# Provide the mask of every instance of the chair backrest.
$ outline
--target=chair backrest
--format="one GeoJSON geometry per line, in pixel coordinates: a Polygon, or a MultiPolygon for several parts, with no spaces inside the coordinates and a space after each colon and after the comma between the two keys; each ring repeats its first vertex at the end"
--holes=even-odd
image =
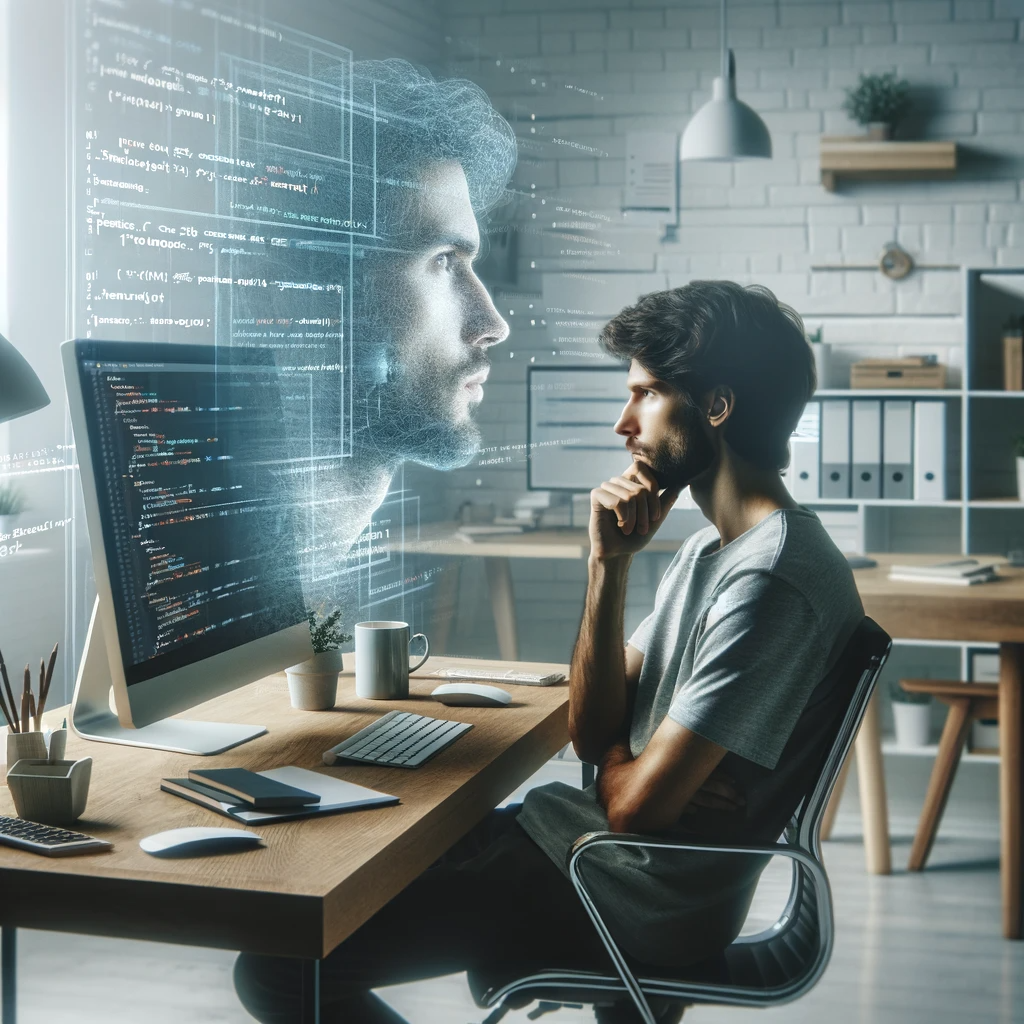
{"type": "Polygon", "coordinates": [[[819,831],[831,795],[856,736],[881,671],[891,649],[891,638],[872,618],[865,616],[848,642],[840,659],[841,673],[839,686],[850,693],[849,703],[831,743],[826,749],[815,783],[796,811],[792,826],[788,833],[792,841],[820,858],[819,831]]]}

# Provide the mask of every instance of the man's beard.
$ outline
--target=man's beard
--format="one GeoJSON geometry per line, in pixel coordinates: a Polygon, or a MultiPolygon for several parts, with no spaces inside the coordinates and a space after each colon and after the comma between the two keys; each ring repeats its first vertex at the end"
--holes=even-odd
{"type": "Polygon", "coordinates": [[[651,468],[661,487],[683,489],[709,468],[715,462],[715,451],[703,428],[703,416],[699,409],[687,403],[683,406],[682,423],[677,434],[667,437],[652,446],[627,442],[627,450],[651,468]]]}
{"type": "Polygon", "coordinates": [[[465,379],[489,366],[487,359],[478,359],[454,366],[431,366],[411,372],[404,367],[390,380],[372,389],[368,401],[361,447],[375,450],[392,461],[408,460],[440,470],[459,468],[468,465],[478,453],[481,442],[481,432],[471,413],[457,422],[455,417],[465,379]]]}

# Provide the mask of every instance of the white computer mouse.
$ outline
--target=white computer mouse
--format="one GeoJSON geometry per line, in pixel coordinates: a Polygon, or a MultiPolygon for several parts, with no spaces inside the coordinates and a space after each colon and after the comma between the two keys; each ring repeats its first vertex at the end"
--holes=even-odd
{"type": "Polygon", "coordinates": [[[165,831],[145,837],[139,843],[141,849],[153,855],[200,856],[232,850],[251,848],[261,843],[261,836],[254,832],[242,829],[218,827],[184,827],[165,831]]]}
{"type": "Polygon", "coordinates": [[[430,692],[433,699],[450,706],[506,707],[511,701],[511,695],[506,691],[498,687],[470,682],[443,683],[430,692]]]}

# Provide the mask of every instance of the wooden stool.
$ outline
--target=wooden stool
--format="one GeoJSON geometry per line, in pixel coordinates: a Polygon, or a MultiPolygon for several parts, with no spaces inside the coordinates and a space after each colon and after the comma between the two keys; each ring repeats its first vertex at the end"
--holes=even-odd
{"type": "Polygon", "coordinates": [[[900,679],[900,685],[906,692],[929,694],[949,706],[924,804],[909,858],[908,871],[919,871],[924,868],[935,838],[961,756],[971,722],[976,719],[998,719],[998,683],[971,683],[922,679],[900,679]]]}

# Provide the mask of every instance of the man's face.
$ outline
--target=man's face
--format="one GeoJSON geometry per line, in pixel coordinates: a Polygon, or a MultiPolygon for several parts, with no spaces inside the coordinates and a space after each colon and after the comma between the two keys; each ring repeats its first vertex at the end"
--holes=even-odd
{"type": "Polygon", "coordinates": [[[380,310],[388,327],[386,382],[381,386],[379,414],[371,432],[375,444],[387,444],[394,456],[445,469],[467,464],[479,449],[480,433],[472,415],[483,398],[483,386],[489,372],[488,348],[504,340],[510,331],[472,267],[480,245],[480,235],[462,166],[452,161],[430,165],[418,180],[423,188],[412,193],[401,214],[399,252],[378,278],[374,292],[384,300],[391,298],[391,308],[380,310]]]}
{"type": "Polygon", "coordinates": [[[633,458],[650,466],[662,487],[686,487],[697,477],[712,466],[715,460],[715,449],[705,429],[705,417],[676,390],[655,378],[634,359],[627,380],[629,398],[614,429],[617,433],[626,437],[626,448],[633,458]]]}

